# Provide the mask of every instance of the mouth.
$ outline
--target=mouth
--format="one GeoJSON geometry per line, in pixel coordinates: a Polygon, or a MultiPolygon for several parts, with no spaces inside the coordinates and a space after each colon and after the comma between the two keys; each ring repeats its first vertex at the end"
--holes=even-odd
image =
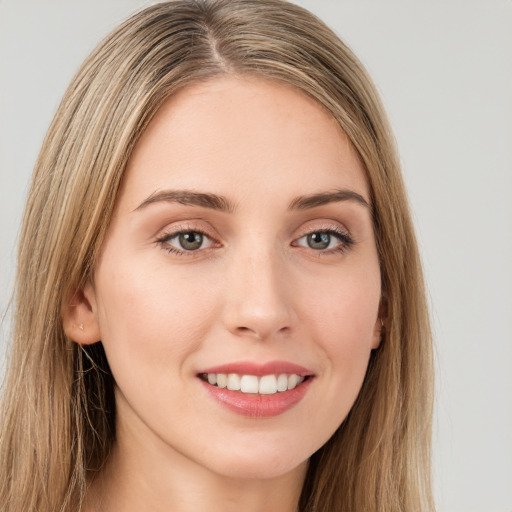
{"type": "Polygon", "coordinates": [[[198,376],[204,381],[215,387],[232,391],[236,391],[247,394],[272,395],[292,390],[311,377],[310,375],[302,376],[294,373],[288,374],[284,373],[276,374],[269,374],[260,376],[248,374],[226,373],[202,373],[198,376]]]}
{"type": "Polygon", "coordinates": [[[304,398],[314,379],[315,375],[306,368],[287,362],[274,362],[263,364],[256,364],[249,362],[241,362],[202,370],[197,376],[210,397],[229,410],[243,416],[254,418],[266,418],[280,415],[295,406],[304,398]]]}

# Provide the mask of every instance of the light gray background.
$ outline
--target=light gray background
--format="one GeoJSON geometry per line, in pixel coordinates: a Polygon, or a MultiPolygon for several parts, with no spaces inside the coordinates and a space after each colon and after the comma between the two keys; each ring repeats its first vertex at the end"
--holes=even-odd
{"type": "MultiPolygon", "coordinates": [[[[418,231],[430,293],[437,351],[437,399],[435,425],[435,492],[440,512],[512,512],[512,159],[512,2],[508,0],[453,0],[421,2],[410,0],[311,0],[299,2],[328,22],[350,45],[370,71],[382,95],[396,133],[418,231]]],[[[139,0],[0,0],[0,312],[6,310],[14,268],[15,243],[30,174],[47,126],[73,73],[100,38],[133,10],[150,3],[139,0]]],[[[7,329],[4,321],[0,351],[5,352],[7,329]]]]}

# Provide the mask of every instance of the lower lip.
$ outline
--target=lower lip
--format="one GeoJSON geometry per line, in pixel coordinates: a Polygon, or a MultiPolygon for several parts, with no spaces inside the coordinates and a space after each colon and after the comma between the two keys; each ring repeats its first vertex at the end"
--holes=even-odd
{"type": "Polygon", "coordinates": [[[237,391],[232,391],[225,388],[219,388],[201,380],[201,382],[209,394],[222,405],[239,415],[256,418],[267,418],[277,416],[285,412],[293,407],[303,399],[308,390],[313,378],[311,377],[304,381],[294,389],[269,395],[252,394],[248,394],[237,391]]]}

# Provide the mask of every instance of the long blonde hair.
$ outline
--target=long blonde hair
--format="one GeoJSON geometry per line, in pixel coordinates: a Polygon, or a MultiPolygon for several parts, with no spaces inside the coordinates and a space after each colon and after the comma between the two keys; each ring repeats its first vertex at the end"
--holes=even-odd
{"type": "Polygon", "coordinates": [[[380,259],[385,317],[383,343],[371,356],[365,382],[350,414],[329,441],[312,456],[300,502],[300,512],[417,512],[433,510],[430,477],[430,442],[432,403],[432,347],[421,267],[392,133],[373,84],[356,57],[334,33],[308,11],[282,0],[181,0],[156,4],[132,16],[104,39],[83,64],[68,89],[50,127],[35,167],[21,232],[16,281],[12,351],[3,396],[0,427],[0,509],[5,512],[34,511],[79,511],[90,478],[102,467],[115,440],[114,383],[100,342],[87,351],[65,336],[61,318],[62,306],[72,300],[72,293],[90,277],[109,222],[126,163],[137,140],[163,101],[185,85],[225,74],[251,74],[288,84],[310,95],[336,119],[357,150],[365,166],[372,199],[375,235],[380,259]]]}

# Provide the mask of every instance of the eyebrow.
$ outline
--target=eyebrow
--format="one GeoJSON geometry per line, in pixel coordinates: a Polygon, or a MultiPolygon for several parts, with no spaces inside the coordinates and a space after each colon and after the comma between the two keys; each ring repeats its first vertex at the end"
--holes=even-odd
{"type": "Polygon", "coordinates": [[[229,213],[235,211],[235,204],[225,197],[210,193],[206,193],[184,190],[166,190],[153,193],[140,204],[134,211],[140,210],[151,204],[162,202],[174,202],[186,205],[197,206],[221,211],[229,213]]]}
{"type": "MultiPolygon", "coordinates": [[[[235,212],[236,205],[226,197],[211,193],[207,193],[184,190],[165,190],[154,192],[139,205],[134,211],[138,211],[152,204],[162,202],[174,202],[186,205],[197,206],[229,213],[235,212]]],[[[353,201],[365,207],[370,208],[369,204],[363,196],[351,190],[342,189],[334,191],[318,193],[304,196],[300,196],[292,200],[288,207],[288,210],[303,210],[313,208],[335,202],[353,201]]]]}
{"type": "Polygon", "coordinates": [[[358,193],[351,190],[343,189],[330,192],[326,192],[302,196],[295,199],[290,203],[289,209],[292,210],[298,209],[300,210],[313,208],[334,202],[350,201],[354,201],[365,207],[370,208],[370,205],[363,196],[358,193]]]}

